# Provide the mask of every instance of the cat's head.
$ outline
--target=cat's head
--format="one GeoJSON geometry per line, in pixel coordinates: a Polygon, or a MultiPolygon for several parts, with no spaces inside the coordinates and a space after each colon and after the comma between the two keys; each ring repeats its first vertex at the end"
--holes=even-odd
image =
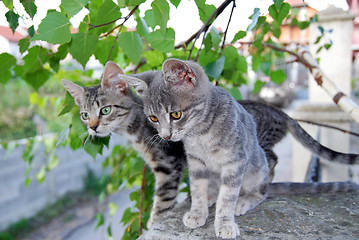
{"type": "Polygon", "coordinates": [[[126,129],[128,124],[128,116],[134,103],[133,96],[134,95],[126,80],[121,77],[123,73],[121,69],[113,62],[108,62],[105,67],[105,70],[101,81],[101,85],[93,87],[83,87],[69,81],[62,79],[62,83],[65,88],[72,96],[80,109],[80,116],[83,123],[87,128],[90,135],[94,136],[103,137],[107,136],[112,132],[118,132],[122,129],[126,129]]]}
{"type": "Polygon", "coordinates": [[[144,107],[144,111],[146,115],[153,124],[162,138],[166,140],[179,141],[189,134],[200,123],[201,113],[204,107],[210,83],[204,71],[197,63],[175,59],[167,59],[162,66],[162,75],[156,75],[159,77],[154,79],[148,84],[139,79],[129,80],[129,82],[143,99],[144,107]]]}

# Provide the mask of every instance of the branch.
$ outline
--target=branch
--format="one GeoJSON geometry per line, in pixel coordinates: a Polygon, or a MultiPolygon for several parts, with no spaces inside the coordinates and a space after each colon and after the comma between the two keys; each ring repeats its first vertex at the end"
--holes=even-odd
{"type": "Polygon", "coordinates": [[[201,33],[206,32],[211,24],[213,24],[209,22],[214,18],[215,20],[223,11],[232,1],[234,2],[234,0],[230,0],[226,0],[217,8],[202,26],[201,28],[188,39],[186,41],[175,46],[175,49],[182,48],[186,48],[193,39],[198,39],[201,33]]]}
{"type": "Polygon", "coordinates": [[[325,124],[317,122],[315,122],[307,120],[299,119],[294,119],[299,122],[303,122],[311,124],[316,125],[323,127],[325,127],[341,131],[342,132],[347,133],[353,135],[357,137],[359,137],[359,134],[351,131],[347,130],[337,127],[330,125],[325,124]]]}
{"type": "Polygon", "coordinates": [[[233,0],[233,4],[230,15],[227,25],[226,30],[225,29],[222,45],[222,49],[224,49],[225,43],[226,38],[230,22],[231,22],[234,9],[236,6],[235,0],[234,2],[233,0]]]}
{"type": "Polygon", "coordinates": [[[145,176],[147,165],[145,164],[143,169],[142,178],[141,187],[140,198],[139,215],[139,236],[143,235],[142,234],[142,222],[143,206],[143,194],[145,186],[145,182],[146,182],[145,176]]]}
{"type": "Polygon", "coordinates": [[[110,50],[109,54],[107,58],[107,61],[109,61],[113,50],[115,46],[117,40],[124,24],[134,13],[137,9],[138,9],[139,5],[136,5],[129,14],[125,17],[123,22],[118,26],[117,26],[108,33],[107,34],[106,36],[117,28],[120,27],[120,29],[117,33],[112,46],[110,50]]]}
{"type": "Polygon", "coordinates": [[[264,43],[263,45],[271,48],[278,51],[286,52],[296,57],[298,61],[305,65],[310,71],[318,85],[323,88],[336,104],[343,110],[350,115],[353,120],[359,125],[359,107],[351,98],[347,96],[342,92],[340,90],[322,71],[319,66],[316,60],[312,56],[307,48],[303,46],[298,50],[298,53],[282,48],[269,44],[264,43]]]}

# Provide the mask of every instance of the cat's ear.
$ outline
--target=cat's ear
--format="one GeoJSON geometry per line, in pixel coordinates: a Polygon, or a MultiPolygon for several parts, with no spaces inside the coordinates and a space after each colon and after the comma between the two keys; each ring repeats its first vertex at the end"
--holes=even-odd
{"type": "Polygon", "coordinates": [[[178,87],[182,89],[187,90],[192,88],[196,86],[197,82],[197,78],[190,67],[187,63],[181,60],[175,59],[168,59],[163,63],[162,68],[164,79],[166,85],[170,84],[172,86],[178,87]]]}
{"type": "Polygon", "coordinates": [[[128,86],[127,82],[119,77],[119,76],[124,74],[122,70],[118,65],[111,61],[108,61],[105,66],[105,68],[103,76],[101,82],[101,87],[104,88],[112,88],[112,89],[121,91],[122,93],[126,93],[128,86]]]}
{"type": "Polygon", "coordinates": [[[143,80],[133,77],[124,75],[125,76],[121,76],[124,77],[129,84],[133,87],[136,92],[140,97],[144,97],[147,94],[148,86],[143,80]]]}
{"type": "Polygon", "coordinates": [[[84,97],[85,91],[83,87],[76,84],[70,81],[63,79],[61,81],[65,89],[71,94],[75,101],[75,104],[79,106],[82,99],[84,97]]]}

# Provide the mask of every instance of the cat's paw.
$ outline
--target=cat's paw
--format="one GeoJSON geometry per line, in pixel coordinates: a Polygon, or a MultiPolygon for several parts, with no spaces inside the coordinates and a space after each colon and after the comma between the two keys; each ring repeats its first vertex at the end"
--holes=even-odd
{"type": "Polygon", "coordinates": [[[240,235],[240,232],[238,227],[236,223],[232,222],[224,222],[220,223],[215,223],[215,230],[216,236],[221,238],[224,239],[233,239],[240,235]]]}
{"type": "Polygon", "coordinates": [[[252,204],[248,202],[242,202],[237,204],[235,212],[235,216],[237,216],[244,215],[245,213],[253,208],[254,208],[253,204],[252,204]]]}
{"type": "Polygon", "coordinates": [[[186,213],[185,213],[183,217],[183,224],[187,227],[191,228],[192,229],[200,227],[204,225],[206,221],[207,217],[205,214],[202,214],[198,212],[194,211],[190,211],[186,213]]]}

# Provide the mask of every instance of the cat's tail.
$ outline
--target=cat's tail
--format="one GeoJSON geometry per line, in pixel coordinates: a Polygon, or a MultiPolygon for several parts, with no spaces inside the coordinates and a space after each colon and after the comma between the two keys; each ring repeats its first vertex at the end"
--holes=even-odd
{"type": "Polygon", "coordinates": [[[308,134],[299,124],[297,121],[291,118],[285,114],[288,121],[287,122],[288,129],[293,136],[305,147],[318,156],[331,161],[340,163],[353,165],[354,164],[359,164],[359,154],[343,153],[332,150],[322,145],[308,134]]]}
{"type": "Polygon", "coordinates": [[[304,183],[288,182],[284,182],[270,183],[268,193],[269,195],[282,194],[308,194],[331,193],[346,192],[355,191],[359,191],[359,185],[350,181],[345,182],[329,182],[321,183],[323,182],[315,183],[304,183]]]}

